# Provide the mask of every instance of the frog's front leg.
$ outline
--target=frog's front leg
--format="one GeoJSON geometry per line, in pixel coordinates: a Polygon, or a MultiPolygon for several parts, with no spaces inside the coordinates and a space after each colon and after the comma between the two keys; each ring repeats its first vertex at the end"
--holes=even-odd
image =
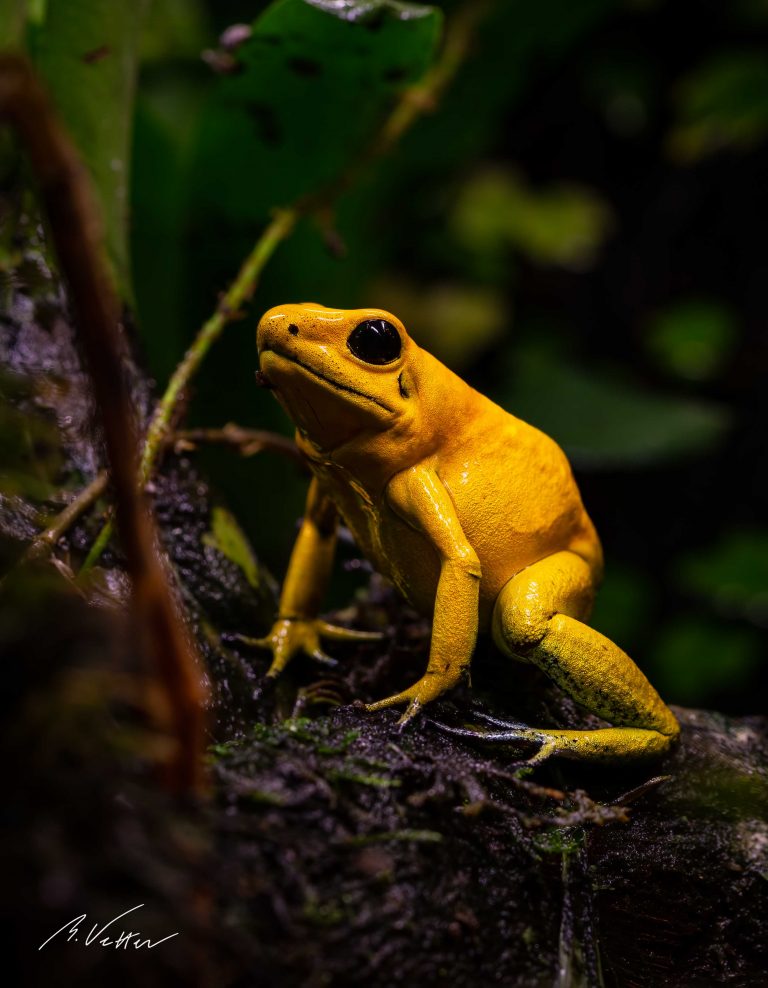
{"type": "Polygon", "coordinates": [[[678,722],[632,659],[605,636],[583,623],[591,612],[594,578],[588,563],[575,553],[564,551],[551,555],[520,572],[505,585],[498,597],[493,613],[493,636],[497,645],[508,655],[533,662],[579,704],[616,726],[608,728],[582,731],[572,730],[521,729],[518,735],[542,742],[534,762],[553,754],[573,759],[612,760],[662,754],[679,734],[678,722]]]}
{"type": "Polygon", "coordinates": [[[338,520],[338,513],[332,500],[323,493],[315,478],[310,485],[302,525],[292,552],[280,600],[278,616],[269,634],[263,639],[244,639],[251,644],[272,650],[273,659],[266,676],[271,679],[276,678],[296,653],[303,652],[321,663],[336,664],[334,660],[323,651],[320,639],[362,641],[378,641],[383,636],[378,633],[360,632],[334,626],[318,618],[319,609],[326,589],[334,558],[338,520]]]}
{"type": "Polygon", "coordinates": [[[416,466],[396,475],[389,483],[386,493],[389,504],[402,519],[429,539],[439,554],[441,565],[435,603],[429,660],[425,674],[417,683],[400,693],[369,705],[367,709],[372,711],[407,702],[407,709],[400,722],[405,723],[416,714],[421,707],[457,684],[468,669],[477,638],[479,594],[481,571],[478,557],[464,535],[450,496],[435,472],[431,468],[416,466]]]}

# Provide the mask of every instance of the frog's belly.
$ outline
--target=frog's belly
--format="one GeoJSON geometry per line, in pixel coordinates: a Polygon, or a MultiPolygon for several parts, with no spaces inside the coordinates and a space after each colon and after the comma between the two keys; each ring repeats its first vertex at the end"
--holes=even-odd
{"type": "Polygon", "coordinates": [[[378,572],[388,578],[415,609],[428,616],[432,616],[440,572],[440,562],[437,552],[429,539],[409,526],[384,505],[375,517],[361,517],[357,511],[342,511],[345,520],[362,552],[378,572]]]}

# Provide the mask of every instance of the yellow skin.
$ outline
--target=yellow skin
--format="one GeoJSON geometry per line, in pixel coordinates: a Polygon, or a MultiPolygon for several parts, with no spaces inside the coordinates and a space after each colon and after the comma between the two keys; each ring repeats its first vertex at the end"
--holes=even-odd
{"type": "Polygon", "coordinates": [[[315,304],[289,304],[270,309],[259,322],[257,340],[262,374],[297,427],[296,440],[313,472],[303,523],[289,565],[275,625],[261,644],[274,654],[268,677],[276,677],[298,651],[327,662],[320,639],[371,639],[379,636],[335,628],[317,618],[332,565],[338,519],[342,516],[365,555],[418,610],[434,619],[426,674],[407,690],[369,705],[369,711],[407,703],[403,722],[467,676],[478,632],[491,632],[497,646],[511,658],[535,664],[577,702],[615,726],[586,731],[522,728],[513,734],[541,742],[535,762],[554,754],[576,759],[613,760],[664,753],[680,732],[676,719],[629,656],[587,624],[602,569],[602,552],[595,529],[586,513],[566,457],[553,440],[485,398],[412,341],[396,316],[379,309],[336,310],[315,304]]]}

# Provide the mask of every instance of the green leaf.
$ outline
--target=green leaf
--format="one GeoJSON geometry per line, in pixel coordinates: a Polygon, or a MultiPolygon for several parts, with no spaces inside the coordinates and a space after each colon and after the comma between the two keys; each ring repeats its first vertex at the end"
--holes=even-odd
{"type": "Polygon", "coordinates": [[[140,22],[145,0],[47,0],[38,25],[30,27],[30,52],[47,85],[62,120],[92,176],[105,230],[107,251],[123,298],[131,296],[127,241],[129,166],[137,51],[140,22]]]}
{"type": "Polygon", "coordinates": [[[245,535],[232,514],[222,506],[215,506],[212,512],[212,530],[203,536],[203,542],[216,549],[241,569],[249,584],[255,589],[259,589],[261,585],[261,577],[257,560],[245,535]]]}
{"type": "Polygon", "coordinates": [[[648,348],[661,366],[683,378],[696,381],[708,380],[716,374],[735,341],[736,333],[733,316],[729,309],[718,303],[704,300],[692,299],[678,302],[659,313],[649,327],[646,339],[648,348]]]}
{"type": "Polygon", "coordinates": [[[748,620],[763,627],[768,627],[768,531],[763,529],[729,533],[714,544],[690,554],[678,563],[677,574],[681,587],[707,600],[722,614],[748,620]]]}
{"type": "Polygon", "coordinates": [[[423,74],[433,58],[442,18],[435,8],[376,0],[276,0],[254,23],[251,37],[235,50],[236,72],[221,79],[204,124],[197,196],[215,212],[221,211],[236,224],[264,221],[270,209],[289,202],[339,175],[349,160],[365,146],[398,92],[423,74]]]}
{"type": "Polygon", "coordinates": [[[703,64],[682,81],[679,92],[677,121],[669,137],[668,148],[673,157],[684,163],[693,162],[721,149],[748,150],[760,141],[768,132],[768,62],[763,51],[741,51],[719,54],[703,64]]]}
{"type": "Polygon", "coordinates": [[[631,381],[622,381],[615,367],[602,373],[577,367],[561,356],[554,357],[543,348],[528,348],[517,355],[514,385],[502,402],[512,413],[540,428],[556,440],[578,465],[593,468],[634,467],[704,452],[721,438],[728,423],[728,413],[722,406],[649,392],[631,381]]]}

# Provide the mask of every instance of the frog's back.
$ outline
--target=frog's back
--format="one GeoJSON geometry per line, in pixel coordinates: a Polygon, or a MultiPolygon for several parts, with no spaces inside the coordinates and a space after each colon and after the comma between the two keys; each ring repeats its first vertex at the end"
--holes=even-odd
{"type": "Polygon", "coordinates": [[[450,493],[464,532],[480,559],[483,572],[482,596],[491,606],[501,588],[514,575],[531,564],[555,552],[569,548],[588,560],[599,580],[602,561],[600,545],[594,527],[585,511],[568,459],[554,440],[527,423],[511,415],[485,397],[473,391],[474,413],[465,419],[465,426],[440,450],[436,465],[438,474],[450,493]]]}

